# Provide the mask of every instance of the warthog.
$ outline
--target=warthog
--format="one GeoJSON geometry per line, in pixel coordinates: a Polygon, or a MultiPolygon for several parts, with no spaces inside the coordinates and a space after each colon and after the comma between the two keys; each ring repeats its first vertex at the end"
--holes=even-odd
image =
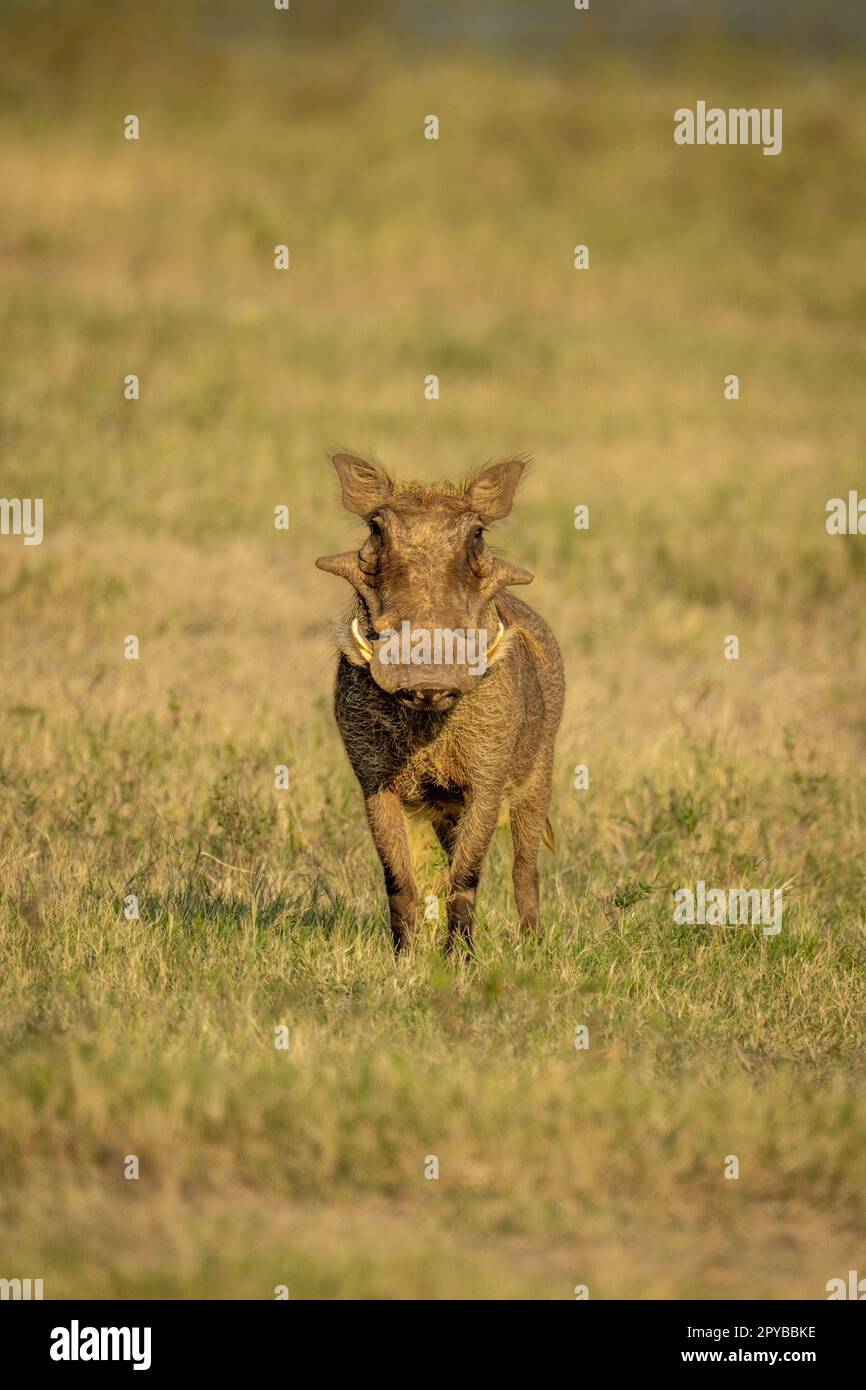
{"type": "Polygon", "coordinates": [[[372,836],[383,866],[395,946],[400,951],[415,928],[417,893],[404,813],[429,819],[449,862],[448,943],[470,938],[480,871],[502,811],[508,807],[513,844],[513,885],[521,926],[538,928],[538,857],[542,840],[553,849],[553,833],[547,818],[555,739],[564,700],[563,666],[556,640],[547,625],[530,607],[506,591],[509,586],[530,583],[532,574],[495,556],[484,543],[485,528],[508,515],[526,462],[515,458],[487,466],[461,484],[397,483],[372,463],[343,453],[332,458],[341,483],[343,506],[364,520],[370,531],[360,549],[317,559],[318,567],[346,579],[356,592],[352,609],[336,628],[339,656],[335,690],[335,716],[350,761],[361,788],[372,836]]]}

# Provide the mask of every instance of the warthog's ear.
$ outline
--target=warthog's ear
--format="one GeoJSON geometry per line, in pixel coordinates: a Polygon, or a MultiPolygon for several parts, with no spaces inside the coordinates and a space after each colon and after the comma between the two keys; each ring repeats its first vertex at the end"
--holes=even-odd
{"type": "Polygon", "coordinates": [[[338,453],[331,458],[341,482],[343,506],[349,511],[367,519],[392,492],[392,482],[384,471],[363,459],[344,453],[338,453]]]}
{"type": "Polygon", "coordinates": [[[495,521],[506,517],[511,511],[516,490],[527,464],[527,459],[518,457],[498,463],[487,465],[466,481],[465,494],[474,510],[486,521],[495,521]]]}

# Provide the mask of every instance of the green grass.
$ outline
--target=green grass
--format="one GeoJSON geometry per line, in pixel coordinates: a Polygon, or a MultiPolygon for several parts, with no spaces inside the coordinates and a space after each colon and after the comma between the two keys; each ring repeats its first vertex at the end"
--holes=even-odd
{"type": "MultiPolygon", "coordinates": [[[[1,211],[0,495],[45,497],[45,544],[0,537],[0,1276],[44,1278],[46,1297],[273,1297],[417,1298],[606,1297],[812,1297],[866,1258],[864,604],[866,538],[826,536],[825,501],[863,483],[866,89],[857,55],[817,64],[792,54],[696,47],[629,58],[585,43],[547,65],[282,30],[278,39],[209,29],[191,7],[118,7],[112,23],[80,5],[3,14],[0,133],[9,152],[1,211]],[[456,476],[491,456],[530,449],[537,461],[500,546],[538,576],[528,595],[558,632],[569,682],[553,800],[558,853],[543,858],[544,939],[521,941],[514,924],[507,831],[498,830],[482,882],[475,955],[444,962],[433,923],[405,961],[391,956],[377,864],[329,708],[332,660],[327,625],[347,596],[312,563],[358,534],[339,508],[323,450],[336,442],[372,451],[402,475],[456,476]],[[677,149],[671,112],[696,98],[785,107],[785,151],[677,149]],[[671,891],[693,881],[784,888],[783,933],[675,926],[671,891]],[[128,111],[143,117],[137,146],[119,135],[128,111]],[[570,268],[575,243],[591,245],[591,271],[570,268]],[[443,121],[438,145],[421,138],[428,111],[443,121]],[[273,245],[286,241],[293,269],[273,271],[273,245]],[[141,401],[123,401],[126,373],[141,374],[141,401]],[[741,400],[723,400],[723,376],[740,373],[741,400]],[[427,373],[441,375],[441,400],[423,400],[427,373]],[[291,507],[291,531],[273,530],[276,505],[291,507]],[[141,638],[141,661],[122,659],[128,633],[141,638]],[[576,504],[590,506],[590,531],[573,530],[576,504]],[[740,661],[722,658],[727,634],[739,635],[740,661]],[[572,788],[576,764],[590,766],[589,790],[572,788]],[[274,790],[275,765],[290,767],[290,790],[274,790]],[[122,1176],[128,1154],[140,1158],[139,1181],[122,1176]]],[[[420,839],[420,890],[442,892],[439,854],[420,839]]]]}

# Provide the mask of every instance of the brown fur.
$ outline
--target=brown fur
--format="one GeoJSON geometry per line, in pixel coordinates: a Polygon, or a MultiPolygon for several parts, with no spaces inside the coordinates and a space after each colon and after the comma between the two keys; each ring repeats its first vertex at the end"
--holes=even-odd
{"type": "Polygon", "coordinates": [[[336,630],[340,650],[335,691],[335,718],[361,789],[372,835],[383,866],[395,947],[405,946],[415,928],[417,899],[405,813],[429,818],[449,861],[448,940],[470,939],[479,874],[503,806],[509,810],[514,853],[513,884],[520,921],[525,928],[538,929],[538,854],[543,839],[552,849],[553,831],[547,818],[555,737],[562,710],[564,687],[562,660],[553,633],[530,607],[506,591],[505,585],[530,582],[532,576],[491,554],[477,532],[508,514],[525,462],[521,458],[489,466],[460,485],[395,484],[383,471],[365,461],[341,454],[333,459],[342,483],[344,505],[371,523],[371,533],[359,552],[321,558],[318,565],[347,579],[357,591],[353,608],[336,630]],[[457,667],[386,667],[361,655],[349,629],[354,617],[375,653],[382,632],[408,618],[414,628],[486,628],[491,645],[501,622],[507,629],[481,678],[457,667]]]}

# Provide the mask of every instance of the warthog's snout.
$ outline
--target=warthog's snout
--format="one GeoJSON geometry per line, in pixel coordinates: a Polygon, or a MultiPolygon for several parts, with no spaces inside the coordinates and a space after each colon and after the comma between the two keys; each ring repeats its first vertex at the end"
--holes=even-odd
{"type": "Polygon", "coordinates": [[[453,704],[457,697],[477,688],[481,674],[472,675],[471,668],[464,666],[440,667],[432,666],[428,667],[409,664],[392,664],[379,660],[380,644],[374,645],[374,654],[370,664],[370,674],[381,690],[404,701],[410,698],[416,703],[431,705],[438,698],[451,697],[449,703],[453,704]]]}
{"type": "Polygon", "coordinates": [[[441,711],[451,707],[459,696],[477,687],[504,635],[504,625],[498,619],[495,630],[486,628],[468,629],[415,626],[407,620],[395,627],[378,623],[379,636],[370,631],[365,635],[361,621],[357,616],[351,624],[351,635],[359,655],[369,666],[371,676],[381,690],[414,707],[441,711]]]}

